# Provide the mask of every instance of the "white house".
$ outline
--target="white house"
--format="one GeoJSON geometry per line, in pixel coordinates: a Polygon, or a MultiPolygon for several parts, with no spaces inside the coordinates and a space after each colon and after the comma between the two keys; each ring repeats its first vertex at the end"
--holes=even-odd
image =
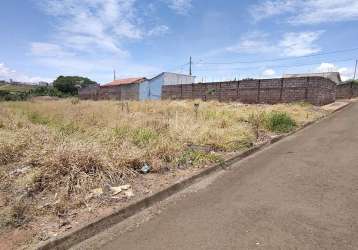
{"type": "Polygon", "coordinates": [[[145,81],[140,84],[139,89],[139,99],[142,100],[156,100],[161,99],[161,89],[163,85],[167,85],[188,84],[193,84],[195,81],[195,76],[192,76],[181,74],[166,72],[164,72],[151,79],[145,81]]]}

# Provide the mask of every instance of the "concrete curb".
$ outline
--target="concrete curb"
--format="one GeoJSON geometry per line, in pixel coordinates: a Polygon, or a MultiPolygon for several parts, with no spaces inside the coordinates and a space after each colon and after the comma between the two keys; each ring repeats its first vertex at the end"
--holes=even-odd
{"type": "Polygon", "coordinates": [[[95,221],[82,226],[74,231],[66,233],[66,234],[42,243],[36,249],[42,250],[59,249],[57,250],[67,249],[85,240],[90,238],[103,231],[153,205],[166,199],[174,194],[179,192],[191,185],[198,182],[202,178],[220,170],[222,170],[235,163],[255,153],[268,146],[278,142],[285,138],[294,134],[314,124],[321,122],[322,120],[329,119],[333,114],[346,108],[353,103],[349,103],[341,107],[331,113],[331,114],[316,121],[307,123],[302,127],[290,133],[273,138],[268,142],[254,147],[246,151],[233,156],[224,162],[205,169],[199,173],[180,182],[174,184],[165,189],[139,201],[133,203],[124,208],[119,209],[115,211],[110,215],[106,216],[95,221]]]}

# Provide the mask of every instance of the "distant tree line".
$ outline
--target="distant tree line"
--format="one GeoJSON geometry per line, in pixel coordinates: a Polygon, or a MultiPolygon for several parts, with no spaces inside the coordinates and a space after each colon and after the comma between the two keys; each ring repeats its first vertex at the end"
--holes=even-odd
{"type": "Polygon", "coordinates": [[[18,90],[20,91],[14,90],[0,90],[0,101],[18,101],[25,100],[31,97],[36,96],[50,96],[63,98],[67,97],[76,96],[78,95],[78,89],[85,87],[92,84],[97,84],[96,82],[89,79],[89,78],[77,76],[60,76],[54,81],[52,86],[35,86],[28,91],[18,90]]]}
{"type": "Polygon", "coordinates": [[[19,101],[26,100],[28,97],[28,93],[24,92],[12,92],[5,90],[0,90],[0,101],[19,101]]]}
{"type": "Polygon", "coordinates": [[[88,85],[97,84],[96,82],[91,80],[88,78],[76,76],[59,76],[53,83],[53,87],[57,90],[66,95],[73,96],[77,96],[78,94],[78,89],[81,88],[88,86],[88,85]]]}
{"type": "Polygon", "coordinates": [[[349,84],[350,84],[350,83],[358,85],[358,80],[355,80],[351,79],[344,82],[349,84]]]}

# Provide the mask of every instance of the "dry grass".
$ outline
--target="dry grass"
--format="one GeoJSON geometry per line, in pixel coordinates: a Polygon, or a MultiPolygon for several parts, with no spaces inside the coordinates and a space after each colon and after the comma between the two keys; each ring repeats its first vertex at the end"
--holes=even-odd
{"type": "Polygon", "coordinates": [[[273,111],[286,112],[299,126],[323,115],[323,111],[306,104],[255,105],[226,104],[214,102],[199,102],[198,115],[196,115],[193,101],[130,102],[128,107],[118,102],[106,101],[100,102],[64,100],[60,101],[44,101],[0,103],[0,191],[7,191],[9,204],[20,196],[30,200],[35,213],[47,213],[48,209],[39,208],[44,196],[58,204],[49,211],[58,213],[62,203],[72,207],[83,205],[84,194],[91,189],[101,186],[128,183],[138,174],[137,170],[145,164],[152,166],[154,170],[159,172],[163,166],[174,169],[180,165],[189,165],[200,166],[206,163],[217,161],[221,153],[242,150],[251,146],[263,135],[271,134],[261,121],[252,117],[261,117],[262,112],[269,113],[273,111]],[[213,152],[203,152],[190,149],[190,145],[208,146],[213,152]],[[25,168],[29,170],[15,175],[13,170],[25,168]]]}

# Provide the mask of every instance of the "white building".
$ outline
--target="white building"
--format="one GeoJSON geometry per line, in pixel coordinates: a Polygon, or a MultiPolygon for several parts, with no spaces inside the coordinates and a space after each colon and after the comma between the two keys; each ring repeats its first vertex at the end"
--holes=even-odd
{"type": "Polygon", "coordinates": [[[168,72],[164,72],[151,79],[145,81],[140,84],[139,89],[139,99],[142,100],[156,100],[161,99],[161,90],[163,85],[168,85],[189,84],[193,84],[195,81],[195,76],[191,76],[182,74],[170,73],[168,72]]]}
{"type": "Polygon", "coordinates": [[[293,74],[284,74],[283,77],[284,78],[304,77],[311,77],[318,76],[326,78],[331,80],[337,84],[337,85],[342,84],[342,82],[341,77],[339,72],[324,72],[322,73],[311,73],[293,74]]]}

